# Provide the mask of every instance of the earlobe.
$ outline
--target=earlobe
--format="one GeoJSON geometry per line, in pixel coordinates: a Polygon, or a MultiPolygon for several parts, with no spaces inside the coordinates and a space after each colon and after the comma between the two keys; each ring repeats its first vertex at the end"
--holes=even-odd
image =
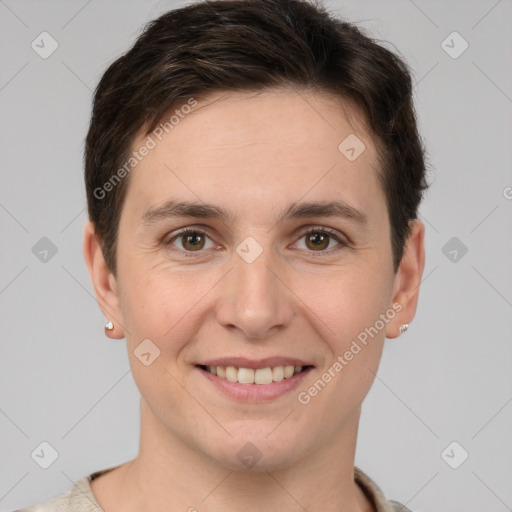
{"type": "Polygon", "coordinates": [[[397,337],[405,331],[415,316],[419,295],[420,286],[424,268],[425,258],[424,239],[425,225],[419,220],[416,219],[411,221],[411,232],[405,247],[403,256],[398,270],[396,274],[394,287],[392,304],[400,304],[401,309],[392,322],[389,323],[386,332],[386,337],[391,339],[397,337]],[[407,327],[401,327],[407,324],[407,327]]]}
{"type": "Polygon", "coordinates": [[[109,337],[115,339],[119,339],[124,337],[123,321],[120,307],[116,280],[105,261],[101,247],[92,222],[87,222],[84,228],[83,245],[84,258],[87,265],[98,303],[101,310],[108,322],[112,322],[114,329],[105,329],[105,334],[109,337]]]}

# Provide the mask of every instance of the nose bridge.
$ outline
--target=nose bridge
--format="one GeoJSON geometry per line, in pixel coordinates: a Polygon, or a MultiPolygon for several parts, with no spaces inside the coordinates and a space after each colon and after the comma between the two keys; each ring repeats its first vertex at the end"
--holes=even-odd
{"type": "Polygon", "coordinates": [[[291,319],[293,310],[287,289],[276,275],[279,271],[279,265],[270,246],[259,242],[249,236],[239,244],[233,257],[233,268],[227,277],[228,281],[223,288],[222,297],[217,313],[219,322],[226,327],[240,329],[247,338],[256,338],[268,336],[270,332],[287,325],[291,319]]]}
{"type": "Polygon", "coordinates": [[[241,287],[245,287],[249,297],[252,295],[255,299],[260,295],[273,299],[273,293],[275,286],[275,275],[276,259],[273,254],[272,248],[268,245],[264,247],[259,244],[253,239],[243,241],[236,249],[237,255],[235,258],[234,274],[233,278],[241,287]]]}

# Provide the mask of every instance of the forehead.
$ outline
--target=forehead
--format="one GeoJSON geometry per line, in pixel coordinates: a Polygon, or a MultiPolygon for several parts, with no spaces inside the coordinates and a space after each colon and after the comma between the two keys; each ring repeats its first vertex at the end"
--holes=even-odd
{"type": "MultiPolygon", "coordinates": [[[[307,195],[307,200],[350,199],[354,206],[362,209],[371,207],[376,195],[385,201],[378,177],[379,167],[375,145],[363,128],[362,120],[351,106],[330,95],[302,91],[280,90],[268,90],[263,92],[225,92],[212,94],[200,100],[194,108],[179,112],[175,109],[163,118],[163,123],[174,115],[172,126],[168,123],[166,131],[161,123],[150,135],[152,148],[131,173],[126,201],[136,193],[137,207],[141,210],[165,201],[169,196],[229,204],[243,210],[245,206],[276,202],[295,202],[307,195]]],[[[146,135],[139,135],[133,145],[134,150],[146,145],[149,139],[146,135]]]]}

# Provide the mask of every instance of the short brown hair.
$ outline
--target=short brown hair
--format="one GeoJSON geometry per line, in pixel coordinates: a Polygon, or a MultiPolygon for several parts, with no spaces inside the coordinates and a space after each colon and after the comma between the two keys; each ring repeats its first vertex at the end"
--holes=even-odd
{"type": "Polygon", "coordinates": [[[132,48],[110,65],[102,77],[94,93],[92,116],[85,146],[85,174],[89,219],[93,222],[108,266],[116,274],[116,243],[120,216],[129,181],[129,174],[112,184],[112,179],[130,157],[133,142],[142,129],[147,137],[170,109],[194,97],[217,91],[258,91],[269,88],[294,86],[335,95],[357,106],[379,150],[381,184],[385,193],[390,222],[394,270],[398,269],[410,230],[410,220],[415,219],[426,184],[425,151],[418,133],[413,103],[411,77],[407,65],[395,54],[374,41],[353,24],[331,16],[321,4],[305,0],[216,0],[196,3],[168,12],[148,23],[132,48]]]}

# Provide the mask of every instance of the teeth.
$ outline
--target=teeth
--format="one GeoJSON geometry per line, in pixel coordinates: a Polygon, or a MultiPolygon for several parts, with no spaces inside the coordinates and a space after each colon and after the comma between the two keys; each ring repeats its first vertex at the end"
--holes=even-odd
{"type": "Polygon", "coordinates": [[[284,378],[289,378],[294,375],[295,368],[294,366],[285,366],[284,369],[284,378]]]}
{"type": "Polygon", "coordinates": [[[269,384],[273,382],[273,373],[271,368],[264,368],[262,369],[258,369],[254,371],[254,382],[257,384],[269,384]]]}
{"type": "Polygon", "coordinates": [[[230,366],[226,368],[226,379],[232,382],[237,382],[238,380],[238,370],[234,367],[230,366]]]}
{"type": "Polygon", "coordinates": [[[279,366],[272,369],[272,380],[277,382],[283,380],[284,378],[284,368],[283,366],[279,366]]]}
{"type": "Polygon", "coordinates": [[[238,379],[237,379],[239,383],[248,384],[253,384],[255,381],[255,371],[251,369],[244,368],[240,368],[239,370],[238,368],[238,379]]]}
{"type": "Polygon", "coordinates": [[[301,372],[303,367],[290,365],[288,366],[279,366],[271,368],[270,367],[258,369],[242,368],[238,368],[231,366],[226,367],[214,366],[207,366],[209,372],[221,378],[227,379],[231,382],[237,382],[243,384],[252,384],[265,385],[274,382],[278,382],[284,379],[291,378],[293,375],[301,372]]]}

